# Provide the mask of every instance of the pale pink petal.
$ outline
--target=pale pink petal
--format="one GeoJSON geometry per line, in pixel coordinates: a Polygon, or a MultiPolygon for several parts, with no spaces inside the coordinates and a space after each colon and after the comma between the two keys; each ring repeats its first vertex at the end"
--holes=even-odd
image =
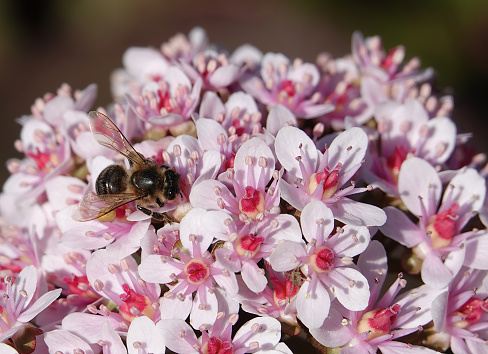
{"type": "Polygon", "coordinates": [[[421,274],[422,280],[428,285],[435,289],[441,289],[448,285],[452,281],[453,275],[449,270],[444,264],[438,255],[433,254],[429,254],[423,261],[422,265],[421,274]]]}
{"type": "Polygon", "coordinates": [[[299,167],[299,164],[296,157],[301,155],[302,150],[302,160],[306,160],[312,169],[311,173],[315,172],[321,154],[317,150],[314,142],[310,139],[306,133],[299,129],[294,127],[283,127],[277,132],[275,143],[275,150],[277,157],[284,169],[299,178],[303,177],[299,167]]]}
{"type": "Polygon", "coordinates": [[[467,240],[465,244],[466,255],[464,261],[464,266],[470,267],[476,269],[488,269],[488,258],[486,255],[486,251],[488,248],[488,237],[487,232],[483,230],[478,232],[482,236],[476,235],[478,236],[467,240]]]}
{"type": "Polygon", "coordinates": [[[360,311],[365,309],[368,304],[370,294],[368,281],[360,272],[352,268],[344,267],[339,267],[334,269],[334,272],[340,273],[341,281],[336,281],[332,274],[330,276],[332,284],[334,287],[334,294],[342,305],[346,308],[352,311],[360,311]],[[349,282],[347,283],[341,279],[345,279],[349,282]]]}
{"type": "Polygon", "coordinates": [[[262,61],[263,54],[259,49],[252,45],[248,44],[240,45],[237,49],[236,48],[230,57],[230,61],[234,63],[241,64],[247,64],[250,62],[255,65],[262,61]]]}
{"type": "Polygon", "coordinates": [[[29,306],[27,310],[21,313],[21,314],[17,319],[17,321],[22,322],[27,322],[34,318],[38,314],[50,305],[54,301],[58,298],[61,293],[62,289],[55,289],[44,294],[38,299],[36,301],[33,305],[29,306]]]}
{"type": "Polygon", "coordinates": [[[170,65],[164,57],[161,52],[155,49],[147,47],[130,47],[125,52],[122,59],[124,66],[129,73],[141,81],[150,79],[149,75],[155,75],[164,76],[170,65]]]}
{"type": "Polygon", "coordinates": [[[366,278],[371,289],[374,284],[378,281],[379,287],[383,283],[386,277],[388,269],[387,257],[386,252],[384,246],[380,242],[376,240],[372,240],[369,244],[365,251],[361,253],[358,260],[357,265],[361,272],[366,278]]]}
{"type": "Polygon", "coordinates": [[[336,219],[346,224],[350,224],[360,226],[382,226],[386,221],[386,216],[384,211],[376,206],[364,203],[358,202],[348,198],[343,198],[340,203],[330,204],[330,207],[336,219]]]}
{"type": "MultiPolygon", "coordinates": [[[[468,348],[468,352],[474,354],[483,354],[487,352],[488,348],[488,342],[487,344],[485,340],[481,339],[486,337],[484,336],[478,339],[475,335],[473,338],[469,337],[466,338],[466,344],[468,348]]],[[[457,354],[458,353],[453,351],[453,352],[457,354]]]]}
{"type": "Polygon", "coordinates": [[[303,243],[296,242],[290,241],[285,241],[277,246],[271,255],[269,261],[272,267],[276,271],[283,272],[288,271],[297,267],[301,264],[299,257],[304,257],[308,254],[305,249],[303,243]]]}
{"type": "Polygon", "coordinates": [[[2,343],[0,343],[0,352],[3,354],[19,354],[19,352],[12,347],[6,344],[2,343]]]}
{"type": "Polygon", "coordinates": [[[216,88],[223,88],[228,86],[238,79],[241,73],[240,68],[236,65],[229,64],[231,65],[227,65],[219,67],[212,73],[209,79],[209,83],[216,88]]]}
{"type": "Polygon", "coordinates": [[[362,160],[363,160],[368,146],[368,138],[363,129],[357,127],[353,127],[339,134],[332,142],[328,150],[329,158],[329,165],[331,168],[336,166],[340,162],[344,171],[347,171],[352,168],[359,168],[362,160]]]}
{"type": "Polygon", "coordinates": [[[265,82],[267,79],[274,79],[273,74],[270,73],[268,69],[273,66],[276,71],[280,65],[284,65],[288,68],[290,61],[286,56],[281,53],[274,53],[268,52],[263,56],[261,64],[261,76],[265,82]]]}
{"type": "Polygon", "coordinates": [[[320,78],[320,74],[318,69],[315,64],[307,63],[303,63],[303,64],[294,69],[289,73],[288,78],[293,81],[299,82],[303,81],[303,77],[306,75],[310,77],[309,84],[314,88],[319,82],[320,78]]]}
{"type": "Polygon", "coordinates": [[[274,155],[268,145],[262,140],[258,138],[252,138],[243,144],[242,144],[236,154],[234,162],[235,175],[235,179],[242,187],[251,186],[257,188],[262,183],[267,184],[271,178],[274,171],[275,161],[274,155]],[[264,160],[264,167],[260,166],[262,157],[264,160]],[[248,161],[248,157],[251,157],[251,161],[248,161]],[[250,166],[245,162],[251,162],[250,166]]]}
{"type": "Polygon", "coordinates": [[[167,348],[174,352],[179,353],[200,353],[192,345],[192,343],[196,343],[197,339],[195,334],[191,327],[185,322],[182,320],[162,320],[157,323],[158,330],[160,330],[163,334],[167,348]],[[180,336],[183,332],[185,337],[189,337],[189,340],[184,339],[180,336]]]}
{"type": "Polygon", "coordinates": [[[415,311],[415,316],[410,317],[410,318],[400,322],[397,321],[397,326],[404,328],[414,328],[420,325],[423,326],[432,320],[431,306],[434,299],[444,290],[437,290],[425,285],[419,287],[405,292],[398,296],[396,302],[402,307],[402,313],[407,313],[411,311],[415,311]]]}
{"type": "Polygon", "coordinates": [[[100,338],[104,343],[104,349],[103,354],[123,354],[127,353],[127,350],[121,339],[120,335],[111,327],[108,321],[103,323],[101,327],[100,334],[100,338]]]}
{"type": "Polygon", "coordinates": [[[330,306],[330,297],[328,292],[320,282],[316,282],[315,289],[309,290],[309,286],[305,282],[301,287],[297,295],[297,299],[296,304],[299,318],[309,329],[321,327],[328,315],[330,306]]]}
{"type": "Polygon", "coordinates": [[[180,224],[180,239],[184,248],[188,250],[193,255],[193,243],[192,238],[196,236],[196,242],[202,254],[208,249],[213,240],[213,235],[211,231],[205,228],[204,221],[207,215],[207,210],[200,208],[193,208],[185,215],[180,224]]]}
{"type": "Polygon", "coordinates": [[[421,146],[421,151],[416,151],[416,155],[421,157],[434,164],[439,164],[443,163],[451,156],[456,144],[456,126],[452,119],[445,117],[435,117],[427,122],[426,125],[429,131],[428,139],[425,140],[425,144],[421,146]]]}
{"type": "Polygon", "coordinates": [[[82,90],[77,97],[74,107],[74,109],[79,111],[86,112],[91,108],[97,96],[98,92],[98,88],[97,84],[92,83],[82,90]]]}
{"type": "Polygon", "coordinates": [[[112,317],[76,312],[68,315],[62,320],[62,329],[78,334],[81,338],[89,343],[96,343],[100,338],[100,330],[103,325],[108,322],[113,329],[121,332],[120,321],[112,317]]]}
{"type": "Polygon", "coordinates": [[[15,277],[15,281],[12,285],[12,299],[8,300],[12,302],[14,308],[20,309],[24,309],[28,306],[34,295],[37,287],[38,281],[38,271],[34,265],[30,265],[23,268],[21,272],[15,277]],[[23,306],[19,307],[22,302],[23,306]]]}
{"type": "Polygon", "coordinates": [[[334,111],[335,106],[331,104],[306,104],[310,102],[305,101],[295,109],[295,113],[300,117],[305,119],[314,118],[321,116],[334,111]]]}
{"type": "Polygon", "coordinates": [[[218,142],[218,137],[222,134],[227,139],[227,134],[224,128],[216,121],[212,119],[203,118],[199,118],[195,123],[201,145],[204,150],[216,150],[220,152],[220,146],[218,142]]]}
{"type": "Polygon", "coordinates": [[[241,272],[242,277],[244,281],[249,288],[251,290],[255,292],[259,292],[263,291],[267,284],[267,279],[262,269],[258,267],[254,261],[246,261],[248,262],[243,262],[241,272]]]}
{"type": "Polygon", "coordinates": [[[138,269],[140,275],[142,279],[148,282],[152,283],[163,284],[172,282],[172,274],[178,274],[182,271],[174,266],[169,262],[164,263],[164,256],[156,255],[149,255],[143,259],[138,269]]]}
{"type": "Polygon", "coordinates": [[[322,326],[318,328],[314,328],[310,329],[310,333],[318,342],[327,347],[338,347],[342,346],[352,339],[353,335],[347,326],[343,326],[343,317],[341,313],[332,307],[329,312],[329,313],[322,326]]]}
{"type": "Polygon", "coordinates": [[[228,100],[225,104],[226,112],[231,113],[234,108],[238,108],[245,111],[250,114],[257,112],[258,108],[256,102],[252,96],[246,93],[238,91],[229,96],[228,100]]]}
{"type": "Polygon", "coordinates": [[[363,252],[367,248],[371,238],[368,228],[364,226],[357,226],[345,225],[342,229],[338,236],[334,245],[334,251],[338,257],[348,256],[349,257],[353,257],[363,252]]]}
{"type": "MultiPolygon", "coordinates": [[[[203,96],[202,101],[201,99],[200,109],[199,113],[201,118],[208,118],[215,119],[221,114],[225,114],[226,110],[224,105],[219,97],[215,92],[211,91],[206,91],[203,96]]],[[[201,139],[199,132],[199,138],[201,139]]]]}
{"type": "Polygon", "coordinates": [[[242,336],[249,332],[254,332],[244,343],[244,346],[249,346],[252,342],[257,342],[261,348],[267,348],[275,346],[280,341],[281,337],[281,325],[279,321],[273,318],[269,317],[259,317],[251,320],[242,325],[239,329],[234,336],[234,341],[238,340],[242,336]],[[257,323],[259,327],[258,331],[254,331],[254,328],[257,323]]]}
{"type": "Polygon", "coordinates": [[[131,256],[127,257],[121,257],[117,254],[111,253],[104,249],[101,249],[93,253],[86,265],[86,272],[88,280],[92,285],[97,280],[102,282],[106,290],[119,294],[125,293],[122,287],[123,283],[131,284],[133,275],[132,272],[137,270],[137,263],[131,256]],[[121,262],[123,259],[130,270],[128,271],[121,271],[121,262]],[[110,272],[109,267],[115,267],[119,273],[115,275],[110,272]]]}
{"type": "Polygon", "coordinates": [[[283,240],[287,240],[297,242],[301,241],[302,237],[299,224],[295,217],[291,215],[285,214],[277,214],[279,215],[273,216],[273,220],[277,222],[278,227],[270,231],[266,239],[266,243],[271,244],[276,244],[283,240]]]}
{"type": "Polygon", "coordinates": [[[445,331],[444,330],[447,318],[447,310],[448,306],[449,292],[445,291],[436,297],[432,303],[431,309],[432,317],[436,331],[439,332],[445,331]]]}
{"type": "Polygon", "coordinates": [[[193,328],[197,329],[202,328],[206,328],[210,329],[213,325],[217,317],[218,311],[218,302],[215,293],[211,293],[208,289],[204,289],[205,295],[205,299],[202,299],[200,295],[200,291],[197,291],[194,298],[190,315],[190,323],[193,328]]]}
{"type": "Polygon", "coordinates": [[[295,208],[299,210],[303,210],[303,209],[312,199],[308,193],[296,187],[296,185],[290,184],[283,180],[280,180],[280,187],[281,197],[289,203],[295,208]]]}
{"type": "MultiPolygon", "coordinates": [[[[235,273],[233,272],[225,272],[224,270],[224,274],[217,274],[212,276],[217,283],[228,295],[232,297],[236,295],[238,291],[238,286],[235,273]]],[[[223,266],[217,263],[213,263],[213,268],[221,269],[225,268],[223,266]]]]}
{"type": "Polygon", "coordinates": [[[425,206],[426,215],[434,215],[437,209],[442,191],[442,185],[439,177],[433,166],[424,160],[416,157],[412,157],[403,162],[400,171],[398,183],[398,189],[403,202],[408,209],[416,216],[423,215],[419,196],[422,197],[422,201],[425,206]]]}
{"type": "Polygon", "coordinates": [[[281,104],[277,104],[270,109],[266,122],[266,130],[270,133],[275,136],[282,127],[287,126],[297,126],[297,120],[294,114],[287,108],[281,104]]]}
{"type": "Polygon", "coordinates": [[[312,201],[303,208],[302,213],[300,219],[301,227],[305,238],[309,243],[313,239],[317,239],[317,234],[319,223],[323,229],[323,233],[324,241],[331,234],[334,228],[334,217],[332,211],[325,204],[320,201],[312,201]]]}
{"type": "Polygon", "coordinates": [[[49,349],[49,353],[54,353],[58,351],[62,353],[71,353],[77,350],[82,351],[86,354],[95,354],[89,344],[84,341],[77,336],[67,331],[63,330],[54,330],[44,334],[44,340],[49,349]]]}
{"type": "Polygon", "coordinates": [[[72,98],[67,96],[56,96],[48,101],[45,106],[43,112],[44,117],[47,122],[53,126],[59,126],[62,122],[63,113],[73,108],[74,108],[74,102],[72,98]]]}
{"type": "Polygon", "coordinates": [[[386,207],[384,210],[387,217],[387,221],[384,225],[380,227],[381,232],[390,238],[409,248],[412,248],[424,240],[424,232],[415,224],[411,221],[405,213],[394,207],[386,207]]]}
{"type": "Polygon", "coordinates": [[[140,354],[139,343],[143,349],[144,348],[147,353],[160,354],[165,354],[165,343],[163,335],[156,327],[153,321],[148,316],[140,316],[133,319],[128,330],[127,337],[127,348],[129,354],[140,354]]]}
{"type": "Polygon", "coordinates": [[[208,210],[222,210],[219,206],[218,200],[225,196],[225,201],[230,201],[230,207],[234,208],[234,210],[238,210],[238,203],[235,198],[235,197],[224,184],[218,181],[214,180],[206,180],[193,187],[190,193],[190,202],[193,207],[197,207],[202,208],[208,210]]]}
{"type": "Polygon", "coordinates": [[[190,80],[181,69],[175,66],[171,66],[167,71],[163,79],[168,83],[170,95],[172,97],[177,97],[177,90],[180,85],[189,89],[192,87],[190,80]]]}
{"type": "Polygon", "coordinates": [[[409,344],[396,341],[385,341],[378,345],[378,349],[380,349],[382,354],[404,354],[421,353],[430,354],[439,353],[439,352],[428,348],[423,346],[413,345],[409,345],[409,344]]]}
{"type": "Polygon", "coordinates": [[[217,260],[222,266],[232,272],[240,272],[241,270],[241,262],[239,258],[235,255],[235,253],[230,250],[223,248],[217,248],[214,253],[217,260]]]}
{"type": "Polygon", "coordinates": [[[191,294],[184,297],[182,302],[177,296],[171,297],[167,297],[163,296],[160,301],[161,319],[175,319],[186,320],[190,313],[193,303],[193,299],[191,294]]]}
{"type": "Polygon", "coordinates": [[[464,338],[459,337],[455,336],[451,336],[450,344],[450,348],[453,353],[458,354],[463,354],[467,353],[474,354],[482,354],[487,351],[476,353],[471,353],[469,348],[468,347],[464,338]]]}
{"type": "MultiPolygon", "coordinates": [[[[449,198],[458,202],[460,206],[459,215],[473,213],[471,212],[480,210],[483,205],[484,199],[486,192],[486,181],[475,169],[469,168],[461,170],[451,181],[450,185],[455,187],[449,190],[449,198]]],[[[443,198],[443,206],[439,210],[440,213],[451,206],[446,204],[443,198]]],[[[460,228],[464,226],[463,224],[459,224],[460,228]]],[[[448,193],[446,193],[445,199],[447,197],[448,193]]]]}

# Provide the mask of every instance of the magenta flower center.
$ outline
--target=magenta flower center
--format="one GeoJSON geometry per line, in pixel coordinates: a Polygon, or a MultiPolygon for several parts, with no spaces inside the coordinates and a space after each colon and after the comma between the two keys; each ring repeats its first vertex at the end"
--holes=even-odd
{"type": "Polygon", "coordinates": [[[201,260],[197,259],[193,259],[188,263],[186,265],[184,270],[187,275],[187,280],[192,284],[200,285],[207,279],[210,274],[209,267],[201,260]]]}
{"type": "Polygon", "coordinates": [[[258,237],[252,234],[251,234],[240,237],[237,242],[236,251],[239,255],[243,256],[245,255],[250,258],[254,257],[260,249],[261,243],[265,241],[263,237],[258,237]]]}
{"type": "Polygon", "coordinates": [[[336,168],[331,171],[327,165],[323,172],[315,173],[311,175],[309,184],[308,189],[311,195],[322,182],[323,184],[323,191],[321,199],[328,199],[334,195],[338,188],[339,174],[339,170],[342,166],[339,164],[336,168]]]}
{"type": "Polygon", "coordinates": [[[288,97],[292,97],[295,95],[296,91],[292,81],[290,80],[284,80],[281,85],[281,89],[280,92],[285,92],[288,97]]]}
{"type": "Polygon", "coordinates": [[[126,283],[121,286],[126,293],[119,296],[123,303],[119,306],[119,311],[123,318],[129,321],[131,321],[140,314],[146,315],[152,319],[154,317],[155,311],[150,300],[147,296],[143,295],[137,293],[129,287],[126,283]]]}
{"type": "Polygon", "coordinates": [[[31,152],[26,152],[27,156],[34,160],[40,170],[47,173],[51,172],[55,167],[59,165],[59,160],[56,154],[52,153],[45,152],[41,152],[37,147],[35,153],[31,152]]]}
{"type": "Polygon", "coordinates": [[[488,307],[486,302],[480,299],[475,298],[471,298],[462,306],[456,311],[452,313],[452,316],[460,316],[463,318],[452,325],[463,329],[479,322],[483,313],[488,311],[488,307]]]}
{"type": "Polygon", "coordinates": [[[377,309],[367,312],[363,315],[358,323],[357,330],[358,333],[362,333],[370,330],[370,334],[367,339],[370,340],[389,333],[398,313],[400,312],[401,306],[397,304],[384,309],[377,309]]]}
{"type": "Polygon", "coordinates": [[[205,354],[232,354],[234,353],[234,349],[232,343],[229,341],[223,341],[219,338],[213,337],[211,337],[204,345],[202,348],[202,353],[205,354]]]}
{"type": "Polygon", "coordinates": [[[323,273],[331,271],[334,267],[334,254],[332,250],[326,246],[322,246],[317,248],[311,256],[310,259],[310,264],[316,272],[323,273]]]}
{"type": "Polygon", "coordinates": [[[408,151],[407,147],[403,146],[395,146],[394,152],[388,157],[387,162],[387,166],[396,184],[398,181],[399,174],[401,167],[402,164],[405,160],[409,151],[408,151]]]}
{"type": "Polygon", "coordinates": [[[459,208],[459,204],[455,201],[450,208],[438,214],[431,217],[429,221],[429,225],[425,229],[430,232],[433,247],[437,249],[449,246],[454,235],[456,231],[456,222],[457,218],[456,213],[459,208]]]}
{"type": "Polygon", "coordinates": [[[259,213],[264,211],[265,203],[263,194],[259,191],[248,185],[245,189],[245,193],[239,202],[239,210],[250,218],[255,219],[259,213]]]}

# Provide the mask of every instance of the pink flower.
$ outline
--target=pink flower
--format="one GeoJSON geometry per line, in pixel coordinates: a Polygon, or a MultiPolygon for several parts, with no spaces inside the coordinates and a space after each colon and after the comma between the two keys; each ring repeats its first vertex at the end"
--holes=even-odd
{"type": "Polygon", "coordinates": [[[290,109],[297,117],[304,118],[312,118],[320,116],[332,111],[335,108],[329,104],[320,103],[321,96],[317,89],[320,78],[320,74],[316,66],[310,63],[303,63],[301,59],[296,59],[292,65],[287,57],[282,54],[276,53],[266,53],[262,59],[260,77],[252,76],[245,76],[240,82],[244,90],[252,95],[261,102],[269,107],[280,104],[290,109]]]}
{"type": "Polygon", "coordinates": [[[216,283],[231,296],[237,294],[237,284],[234,273],[229,272],[213,260],[212,256],[207,250],[213,240],[212,232],[201,226],[208,216],[206,211],[195,207],[185,215],[180,225],[180,238],[183,248],[177,255],[178,259],[168,256],[161,256],[156,254],[148,255],[142,260],[139,269],[142,279],[149,283],[163,284],[176,283],[164,296],[168,298],[176,298],[184,302],[186,297],[196,292],[191,313],[191,321],[194,328],[211,326],[217,315],[217,299],[215,293],[216,283]]]}
{"type": "Polygon", "coordinates": [[[456,142],[456,127],[453,121],[447,117],[437,117],[430,119],[427,112],[417,100],[408,100],[403,104],[398,104],[390,101],[379,104],[376,108],[375,116],[378,123],[378,137],[371,145],[364,174],[366,179],[387,193],[398,195],[397,185],[399,172],[402,164],[408,156],[417,156],[429,162],[434,166],[444,163],[452,155],[456,142]]]}
{"type": "Polygon", "coordinates": [[[308,204],[303,210],[301,216],[301,225],[304,236],[308,243],[287,241],[279,244],[271,255],[269,262],[275,271],[289,271],[296,268],[300,268],[306,278],[298,291],[296,303],[298,317],[309,328],[317,328],[322,325],[328,314],[331,301],[335,298],[344,306],[350,310],[357,311],[364,309],[367,305],[369,297],[369,287],[366,280],[362,274],[352,267],[352,257],[362,252],[368,245],[370,237],[367,227],[354,227],[346,225],[331,236],[334,227],[333,216],[330,210],[322,203],[317,200],[308,204]]]}
{"type": "Polygon", "coordinates": [[[384,208],[388,218],[386,224],[380,228],[384,234],[411,249],[415,257],[423,261],[421,268],[422,280],[428,285],[434,288],[439,289],[448,285],[462,265],[475,265],[485,270],[487,266],[482,248],[477,246],[485,245],[486,232],[476,230],[460,233],[465,225],[482,206],[485,194],[485,180],[473,169],[464,168],[456,173],[447,186],[441,200],[442,186],[441,180],[434,168],[426,161],[416,157],[412,157],[403,163],[400,171],[398,185],[400,196],[406,207],[413,215],[419,219],[418,223],[412,222],[406,214],[393,207],[384,208]]]}
{"type": "MultiPolygon", "coordinates": [[[[161,322],[164,330],[167,348],[177,353],[251,353],[271,350],[280,343],[281,327],[279,322],[272,318],[255,318],[242,325],[237,331],[232,340],[232,327],[237,321],[238,315],[234,313],[227,316],[222,312],[218,320],[220,326],[215,328],[208,334],[205,330],[201,337],[197,338],[191,327],[183,321],[179,320],[161,322]]],[[[277,347],[283,350],[289,349],[285,346],[277,347]]],[[[276,350],[277,354],[282,350],[276,350]]]]}
{"type": "Polygon", "coordinates": [[[280,186],[283,198],[298,210],[302,210],[310,201],[319,200],[331,208],[335,218],[341,222],[358,225],[372,226],[385,224],[386,218],[382,210],[374,206],[355,201],[346,197],[368,190],[368,188],[356,188],[355,183],[351,180],[362,164],[368,142],[366,134],[359,128],[351,128],[337,136],[323,154],[316,147],[312,140],[300,129],[293,127],[284,127],[277,134],[275,144],[275,150],[279,161],[286,172],[280,186]],[[344,187],[350,181],[350,186],[344,187]]]}
{"type": "Polygon", "coordinates": [[[378,349],[383,353],[391,354],[413,349],[430,353],[434,353],[434,351],[419,346],[415,346],[395,340],[422,329],[422,326],[431,321],[430,310],[430,305],[437,292],[430,290],[425,286],[397,296],[399,292],[406,287],[407,282],[400,273],[395,281],[384,294],[380,297],[388,269],[386,252],[381,244],[377,241],[372,241],[369,246],[359,257],[358,266],[367,279],[371,290],[371,294],[366,308],[360,311],[354,311],[344,308],[337,302],[332,304],[329,315],[320,328],[311,329],[311,334],[322,344],[327,347],[341,347],[340,354],[353,353],[377,353],[378,349]]]}
{"type": "Polygon", "coordinates": [[[486,286],[487,272],[483,271],[463,268],[456,276],[447,289],[437,296],[432,303],[432,314],[435,332],[428,336],[425,343],[426,344],[443,351],[450,347],[453,353],[457,354],[466,353],[484,353],[487,349],[487,331],[488,325],[487,302],[488,290],[486,286]]]}
{"type": "Polygon", "coordinates": [[[4,301],[0,307],[0,342],[3,342],[13,336],[20,330],[30,321],[53,302],[61,294],[61,289],[57,289],[44,293],[41,297],[39,293],[44,286],[39,284],[37,268],[32,265],[25,267],[15,278],[14,283],[11,276],[5,277],[6,289],[3,297],[4,301]]]}

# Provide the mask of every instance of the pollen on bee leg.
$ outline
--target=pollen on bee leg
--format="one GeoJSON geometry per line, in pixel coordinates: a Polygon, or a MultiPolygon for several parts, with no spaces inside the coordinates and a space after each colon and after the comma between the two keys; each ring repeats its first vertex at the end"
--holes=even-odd
{"type": "Polygon", "coordinates": [[[102,222],[109,222],[113,221],[116,217],[116,212],[117,211],[113,210],[108,213],[103,215],[96,219],[99,221],[102,222]]]}

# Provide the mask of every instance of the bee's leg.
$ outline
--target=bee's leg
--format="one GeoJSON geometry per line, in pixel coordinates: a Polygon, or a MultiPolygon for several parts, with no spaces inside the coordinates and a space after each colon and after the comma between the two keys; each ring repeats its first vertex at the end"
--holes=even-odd
{"type": "Polygon", "coordinates": [[[156,203],[157,203],[159,207],[163,207],[164,206],[164,202],[163,202],[158,198],[156,198],[156,203]]]}
{"type": "Polygon", "coordinates": [[[147,208],[143,207],[139,204],[137,204],[137,209],[141,211],[147,215],[150,216],[158,221],[170,222],[170,221],[167,216],[163,214],[158,212],[154,212],[151,210],[147,208]]]}

